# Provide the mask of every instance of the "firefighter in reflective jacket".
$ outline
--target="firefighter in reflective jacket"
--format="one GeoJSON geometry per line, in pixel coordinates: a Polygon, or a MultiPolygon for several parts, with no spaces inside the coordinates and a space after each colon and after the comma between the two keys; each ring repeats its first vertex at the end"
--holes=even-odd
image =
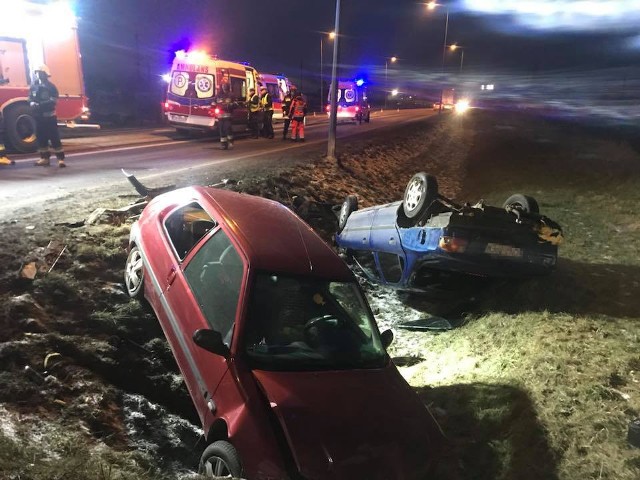
{"type": "Polygon", "coordinates": [[[291,139],[295,142],[299,141],[304,142],[304,121],[307,111],[307,106],[305,101],[301,94],[298,94],[294,99],[290,109],[291,125],[292,130],[291,135],[291,139]]]}
{"type": "Polygon", "coordinates": [[[284,97],[282,104],[282,110],[284,122],[283,133],[282,141],[286,141],[291,121],[290,112],[293,101],[297,94],[297,90],[295,86],[291,86],[290,90],[284,97]]]}
{"type": "Polygon", "coordinates": [[[50,166],[50,158],[49,143],[50,143],[58,160],[58,167],[65,167],[65,155],[61,143],[57,125],[57,119],[55,111],[59,94],[57,88],[49,79],[51,75],[49,69],[46,65],[42,65],[35,70],[36,80],[31,86],[29,95],[30,105],[34,113],[36,124],[36,134],[40,156],[40,159],[34,164],[38,166],[50,166]]]}
{"type": "Polygon", "coordinates": [[[272,122],[273,112],[273,103],[271,94],[268,92],[267,88],[263,86],[260,90],[261,92],[260,105],[261,103],[261,109],[263,113],[263,123],[262,134],[265,138],[274,139],[274,134],[272,122]]]}
{"type": "Polygon", "coordinates": [[[216,110],[220,139],[220,148],[225,150],[233,147],[232,118],[232,113],[237,105],[234,100],[230,90],[230,84],[227,82],[223,82],[220,89],[219,95],[215,98],[215,112],[216,110]]]}
{"type": "Polygon", "coordinates": [[[260,108],[260,99],[254,88],[250,88],[249,91],[248,103],[249,115],[248,119],[249,127],[251,134],[251,138],[259,138],[259,124],[261,111],[260,108]]]}

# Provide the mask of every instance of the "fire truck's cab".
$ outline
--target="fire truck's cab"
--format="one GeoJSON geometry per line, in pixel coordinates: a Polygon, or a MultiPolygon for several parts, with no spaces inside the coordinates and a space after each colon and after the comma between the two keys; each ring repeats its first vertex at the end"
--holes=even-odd
{"type": "Polygon", "coordinates": [[[250,87],[258,90],[256,69],[246,64],[221,60],[202,51],[177,51],[172,67],[164,109],[168,122],[179,131],[213,131],[217,129],[217,113],[213,102],[220,91],[223,83],[228,83],[236,104],[232,114],[232,128],[234,132],[244,132],[247,128],[247,98],[250,87]]]}
{"type": "Polygon", "coordinates": [[[264,74],[260,74],[258,79],[259,87],[265,86],[272,97],[274,111],[273,120],[283,120],[282,105],[286,93],[290,90],[291,85],[287,77],[282,75],[264,74]]]}
{"type": "MultiPolygon", "coordinates": [[[[370,121],[370,107],[367,96],[366,89],[363,82],[359,80],[354,81],[338,80],[337,103],[337,120],[340,122],[350,122],[361,123],[370,121]]],[[[326,111],[329,116],[331,112],[330,103],[326,107],[326,111]]],[[[328,103],[330,101],[331,89],[328,96],[328,103]]]]}
{"type": "Polygon", "coordinates": [[[3,114],[5,129],[5,141],[9,147],[18,152],[32,152],[36,150],[36,133],[35,120],[28,99],[33,70],[45,63],[51,71],[51,79],[59,91],[56,113],[59,121],[71,124],[76,119],[88,119],[87,99],[85,95],[77,33],[76,17],[68,4],[64,0],[47,3],[23,0],[12,0],[9,5],[3,5],[0,11],[0,110],[3,114]]]}

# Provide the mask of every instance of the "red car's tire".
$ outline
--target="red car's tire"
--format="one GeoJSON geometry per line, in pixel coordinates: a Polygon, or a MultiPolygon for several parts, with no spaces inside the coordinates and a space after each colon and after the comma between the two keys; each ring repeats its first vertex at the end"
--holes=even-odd
{"type": "Polygon", "coordinates": [[[229,476],[236,478],[241,478],[243,473],[240,458],[236,449],[229,442],[220,440],[212,443],[204,451],[201,457],[199,468],[199,473],[206,478],[217,478],[229,476]]]}
{"type": "Polygon", "coordinates": [[[125,285],[128,295],[132,298],[142,298],[144,294],[144,270],[142,256],[141,252],[138,246],[134,244],[131,248],[125,265],[124,277],[125,285]]]}

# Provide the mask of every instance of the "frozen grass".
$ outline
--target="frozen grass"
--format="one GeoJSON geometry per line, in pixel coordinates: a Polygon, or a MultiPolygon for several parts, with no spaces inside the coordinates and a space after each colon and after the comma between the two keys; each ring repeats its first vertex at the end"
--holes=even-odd
{"type": "Polygon", "coordinates": [[[0,478],[27,480],[126,480],[165,479],[174,478],[165,475],[154,467],[152,459],[135,452],[116,452],[99,444],[89,445],[84,437],[70,432],[65,428],[52,429],[48,427],[47,431],[29,435],[32,441],[27,443],[15,439],[0,432],[0,478]]]}

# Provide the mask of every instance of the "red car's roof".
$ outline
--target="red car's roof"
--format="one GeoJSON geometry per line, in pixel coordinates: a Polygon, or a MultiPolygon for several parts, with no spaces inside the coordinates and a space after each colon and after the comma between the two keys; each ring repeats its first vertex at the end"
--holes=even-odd
{"type": "Polygon", "coordinates": [[[228,231],[240,244],[248,257],[251,267],[260,270],[302,275],[309,275],[338,280],[349,280],[353,278],[350,270],[331,248],[302,220],[283,205],[277,202],[260,197],[215,188],[194,186],[190,188],[205,200],[210,199],[213,208],[222,215],[228,231]]]}

